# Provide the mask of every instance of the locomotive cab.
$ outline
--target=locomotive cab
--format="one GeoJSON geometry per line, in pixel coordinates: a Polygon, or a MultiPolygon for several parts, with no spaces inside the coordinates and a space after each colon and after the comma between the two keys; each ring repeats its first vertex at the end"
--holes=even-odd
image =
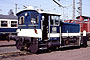
{"type": "Polygon", "coordinates": [[[52,14],[48,13],[40,12],[33,10],[25,10],[23,11],[22,11],[17,14],[19,22],[18,23],[18,27],[19,25],[17,32],[18,32],[18,36],[27,36],[25,37],[29,36],[27,37],[33,37],[40,38],[42,40],[49,40],[50,38],[50,33],[57,33],[57,31],[57,29],[59,34],[59,29],[58,31],[59,27],[56,27],[60,25],[60,20],[59,22],[60,18],[60,15],[52,14]],[[55,30],[56,30],[56,31],[52,31],[55,30]]]}

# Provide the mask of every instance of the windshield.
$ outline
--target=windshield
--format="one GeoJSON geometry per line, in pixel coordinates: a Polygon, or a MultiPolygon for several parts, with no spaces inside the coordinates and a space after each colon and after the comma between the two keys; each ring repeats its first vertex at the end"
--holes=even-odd
{"type": "Polygon", "coordinates": [[[39,17],[37,13],[31,13],[31,24],[37,24],[39,19],[39,17]]]}

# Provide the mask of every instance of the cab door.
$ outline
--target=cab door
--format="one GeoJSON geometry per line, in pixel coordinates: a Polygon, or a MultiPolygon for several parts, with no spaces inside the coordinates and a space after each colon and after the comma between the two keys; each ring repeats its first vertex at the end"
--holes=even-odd
{"type": "Polygon", "coordinates": [[[48,15],[44,14],[46,15],[43,15],[43,22],[42,27],[43,25],[42,36],[42,40],[48,40],[48,15]]]}

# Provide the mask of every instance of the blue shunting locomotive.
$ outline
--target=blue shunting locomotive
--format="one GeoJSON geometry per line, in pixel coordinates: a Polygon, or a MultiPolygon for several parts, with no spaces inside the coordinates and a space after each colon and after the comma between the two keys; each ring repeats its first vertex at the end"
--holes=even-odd
{"type": "Polygon", "coordinates": [[[24,11],[19,11],[21,12],[17,13],[18,19],[18,26],[17,33],[18,33],[16,37],[15,36],[16,41],[16,45],[17,49],[23,50],[24,49],[30,50],[31,52],[35,53],[40,50],[45,50],[60,48],[74,46],[80,46],[81,44],[84,45],[82,44],[86,45],[86,43],[87,45],[86,40],[83,39],[81,34],[80,31],[80,26],[79,24],[69,23],[65,23],[60,20],[60,17],[61,15],[53,13],[41,11],[33,10],[22,10],[24,11]]]}

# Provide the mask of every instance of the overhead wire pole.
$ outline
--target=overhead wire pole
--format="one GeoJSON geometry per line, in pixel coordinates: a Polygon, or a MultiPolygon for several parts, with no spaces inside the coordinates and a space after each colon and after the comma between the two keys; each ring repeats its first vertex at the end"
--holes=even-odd
{"type": "Polygon", "coordinates": [[[82,0],[80,0],[80,16],[82,16],[82,0]]]}
{"type": "Polygon", "coordinates": [[[17,12],[17,4],[15,4],[16,8],[15,6],[15,15],[17,12]]]}
{"type": "Polygon", "coordinates": [[[73,0],[73,20],[75,20],[75,0],[73,0]]]}
{"type": "Polygon", "coordinates": [[[79,3],[78,10],[79,16],[82,16],[82,0],[79,0],[78,5],[79,3]]]}

